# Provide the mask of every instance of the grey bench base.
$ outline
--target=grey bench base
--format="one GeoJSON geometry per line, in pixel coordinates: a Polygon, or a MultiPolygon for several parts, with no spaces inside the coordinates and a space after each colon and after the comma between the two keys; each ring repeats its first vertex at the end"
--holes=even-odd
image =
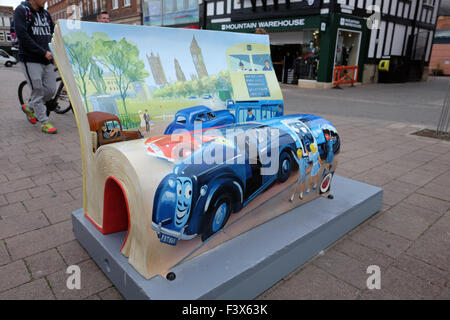
{"type": "Polygon", "coordinates": [[[213,249],[177,266],[172,269],[176,276],[172,282],[159,275],[148,280],[136,272],[119,250],[125,235],[124,232],[107,235],[102,234],[84,217],[82,208],[72,213],[74,234],[78,240],[125,298],[134,299],[253,299],[333,243],[381,209],[383,192],[380,188],[335,175],[332,186],[333,200],[321,197],[294,209],[224,243],[213,249]]]}

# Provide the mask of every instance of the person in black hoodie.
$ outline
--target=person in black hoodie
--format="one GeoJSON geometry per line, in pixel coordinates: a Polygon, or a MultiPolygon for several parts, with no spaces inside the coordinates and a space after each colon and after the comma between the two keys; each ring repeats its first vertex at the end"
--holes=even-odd
{"type": "Polygon", "coordinates": [[[43,8],[47,0],[29,0],[23,2],[14,10],[14,18],[15,30],[19,43],[19,60],[23,71],[28,82],[31,87],[31,96],[28,104],[24,104],[21,108],[26,115],[29,122],[35,124],[38,120],[41,124],[41,130],[46,133],[56,133],[56,129],[49,123],[45,103],[51,100],[56,90],[56,77],[52,63],[53,57],[50,51],[49,47],[54,29],[54,25],[50,13],[43,8]]]}

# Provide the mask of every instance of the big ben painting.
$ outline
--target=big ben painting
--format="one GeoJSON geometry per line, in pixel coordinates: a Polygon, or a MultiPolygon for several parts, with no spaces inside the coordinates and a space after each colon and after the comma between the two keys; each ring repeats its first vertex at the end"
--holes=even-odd
{"type": "Polygon", "coordinates": [[[191,43],[190,49],[193,61],[194,64],[199,78],[205,77],[209,76],[206,68],[201,50],[194,36],[193,35],[193,39],[191,43]]]}

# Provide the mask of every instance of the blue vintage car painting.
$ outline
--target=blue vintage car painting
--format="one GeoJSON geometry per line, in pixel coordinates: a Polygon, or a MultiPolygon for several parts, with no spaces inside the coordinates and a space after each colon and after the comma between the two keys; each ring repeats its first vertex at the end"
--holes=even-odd
{"type": "MultiPolygon", "coordinates": [[[[188,240],[200,235],[203,242],[224,227],[231,214],[239,211],[275,183],[285,183],[293,172],[299,172],[297,155],[301,149],[305,155],[317,150],[317,157],[324,165],[323,176],[319,177],[320,188],[316,191],[317,195],[329,192],[331,179],[335,169],[331,164],[335,155],[339,154],[340,145],[338,133],[332,124],[326,120],[317,116],[300,114],[280,117],[264,121],[239,124],[192,133],[196,147],[174,162],[173,172],[167,175],[160,183],[155,194],[152,218],[152,229],[156,231],[161,242],[175,246],[179,240],[188,240]],[[199,159],[206,159],[205,155],[213,155],[219,151],[223,154],[222,160],[211,163],[205,160],[195,161],[199,159]],[[270,174],[262,174],[264,168],[269,168],[274,158],[277,166],[270,174]],[[239,145],[236,140],[245,133],[245,141],[239,145]],[[262,155],[268,155],[272,160],[268,162],[263,160],[262,155]],[[267,137],[265,143],[261,143],[260,136],[267,137]],[[251,152],[256,147],[256,154],[251,152]],[[216,140],[210,137],[217,135],[216,140]],[[254,132],[263,134],[256,136],[254,132]],[[201,137],[210,135],[207,139],[201,137]]],[[[152,147],[157,142],[159,138],[153,138],[152,147]]]]}
{"type": "Polygon", "coordinates": [[[178,130],[185,130],[190,131],[194,130],[196,123],[200,125],[201,124],[202,129],[226,125],[235,123],[235,118],[233,114],[226,110],[213,111],[213,110],[205,106],[195,106],[193,107],[187,108],[179,110],[176,114],[173,122],[169,124],[164,133],[165,134],[171,134],[178,130]]]}

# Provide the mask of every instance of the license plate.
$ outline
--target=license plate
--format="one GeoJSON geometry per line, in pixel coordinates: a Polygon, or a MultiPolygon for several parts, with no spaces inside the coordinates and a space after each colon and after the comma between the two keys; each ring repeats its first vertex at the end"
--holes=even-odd
{"type": "Polygon", "coordinates": [[[161,242],[171,245],[174,245],[174,247],[177,243],[178,239],[172,236],[164,234],[161,234],[160,241],[161,242]]]}

